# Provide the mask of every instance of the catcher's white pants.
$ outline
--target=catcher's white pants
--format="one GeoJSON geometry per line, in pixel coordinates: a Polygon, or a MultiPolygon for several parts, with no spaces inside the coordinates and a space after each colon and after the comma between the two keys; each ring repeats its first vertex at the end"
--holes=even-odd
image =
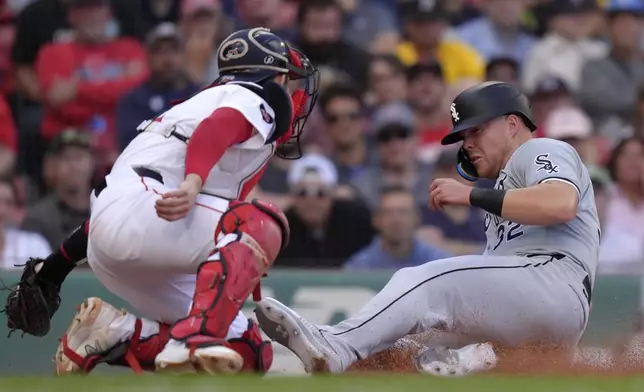
{"type": "MultiPolygon", "coordinates": [[[[190,309],[195,286],[197,268],[215,247],[214,236],[217,223],[229,204],[227,200],[205,195],[199,195],[195,206],[186,218],[175,222],[169,222],[158,217],[155,210],[155,203],[163,193],[179,188],[179,184],[164,184],[147,177],[142,177],[129,168],[114,172],[107,176],[107,187],[92,201],[88,249],[88,262],[96,275],[108,290],[127,301],[140,315],[150,319],[170,324],[187,315],[190,309]]],[[[240,311],[229,330],[229,337],[239,337],[247,329],[248,321],[240,311]]]]}

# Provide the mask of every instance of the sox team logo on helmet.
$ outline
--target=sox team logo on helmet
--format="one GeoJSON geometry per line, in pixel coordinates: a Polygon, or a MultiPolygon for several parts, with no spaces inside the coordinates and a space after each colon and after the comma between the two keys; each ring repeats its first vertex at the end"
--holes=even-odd
{"type": "Polygon", "coordinates": [[[480,126],[498,117],[510,114],[515,114],[523,118],[524,122],[533,132],[536,128],[528,98],[516,86],[502,82],[485,82],[469,88],[460,93],[454,100],[451,107],[453,128],[442,140],[443,145],[455,144],[463,139],[462,131],[480,126]]]}
{"type": "MultiPolygon", "coordinates": [[[[451,104],[452,130],[440,141],[443,146],[457,143],[463,140],[463,132],[483,125],[488,122],[505,115],[514,114],[521,117],[528,128],[532,131],[537,129],[532,113],[528,99],[518,88],[510,84],[502,82],[485,82],[469,88],[460,93],[451,104]]],[[[478,174],[465,149],[461,148],[458,152],[457,159],[457,170],[462,177],[470,181],[477,181],[478,174]]]]}
{"type": "Polygon", "coordinates": [[[458,122],[459,120],[459,115],[456,109],[456,107],[455,103],[452,103],[450,108],[452,117],[455,122],[458,122]]]}

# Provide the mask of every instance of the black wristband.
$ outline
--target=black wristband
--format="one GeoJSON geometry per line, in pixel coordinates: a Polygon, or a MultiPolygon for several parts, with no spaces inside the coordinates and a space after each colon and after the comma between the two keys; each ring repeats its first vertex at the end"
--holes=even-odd
{"type": "Polygon", "coordinates": [[[472,206],[478,207],[488,212],[501,217],[504,198],[506,194],[506,190],[474,188],[471,192],[469,199],[472,206]]]}

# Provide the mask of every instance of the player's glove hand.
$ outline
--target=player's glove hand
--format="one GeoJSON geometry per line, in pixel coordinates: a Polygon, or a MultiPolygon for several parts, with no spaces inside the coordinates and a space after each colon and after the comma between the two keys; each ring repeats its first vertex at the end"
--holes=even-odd
{"type": "Polygon", "coordinates": [[[26,263],[19,283],[15,287],[6,288],[10,291],[5,304],[4,311],[7,317],[7,325],[10,333],[16,330],[20,330],[24,333],[39,337],[45,336],[49,332],[52,318],[60,306],[59,286],[43,278],[37,276],[36,266],[45,260],[32,258],[26,263]]]}

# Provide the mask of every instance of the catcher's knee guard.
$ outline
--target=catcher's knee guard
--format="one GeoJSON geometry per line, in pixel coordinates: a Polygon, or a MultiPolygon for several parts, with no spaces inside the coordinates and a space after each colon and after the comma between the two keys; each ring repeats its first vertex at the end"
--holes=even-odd
{"type": "Polygon", "coordinates": [[[244,364],[242,370],[249,372],[255,372],[263,374],[267,373],[271,366],[273,361],[273,349],[270,341],[263,341],[259,327],[251,320],[249,320],[249,327],[240,338],[233,338],[228,340],[228,345],[244,358],[244,364]]]}
{"type": "Polygon", "coordinates": [[[281,249],[287,244],[289,236],[288,220],[275,205],[255,200],[251,202],[231,202],[230,207],[222,216],[216,230],[217,248],[205,262],[201,264],[198,271],[195,293],[191,310],[187,318],[178,321],[171,330],[172,339],[184,341],[198,335],[221,339],[225,339],[230,325],[248,297],[259,284],[260,279],[272,265],[281,249]]]}

